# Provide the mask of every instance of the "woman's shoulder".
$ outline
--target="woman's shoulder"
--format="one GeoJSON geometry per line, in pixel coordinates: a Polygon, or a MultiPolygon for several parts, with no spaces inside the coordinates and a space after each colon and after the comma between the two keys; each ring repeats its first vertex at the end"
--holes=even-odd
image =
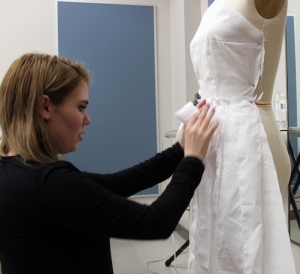
{"type": "Polygon", "coordinates": [[[79,171],[72,163],[64,160],[60,160],[52,163],[35,163],[29,168],[28,173],[29,177],[38,189],[56,189],[55,191],[59,189],[67,187],[72,185],[76,182],[80,182],[84,176],[83,172],[79,171]]]}
{"type": "Polygon", "coordinates": [[[70,162],[65,160],[59,160],[51,163],[36,163],[36,166],[52,168],[67,168],[79,170],[70,162]]]}
{"type": "Polygon", "coordinates": [[[60,174],[64,174],[68,171],[77,173],[81,173],[71,162],[63,160],[59,160],[54,162],[48,163],[44,163],[32,161],[27,161],[25,164],[22,160],[21,157],[17,155],[17,156],[0,157],[0,164],[6,171],[13,175],[12,173],[21,174],[33,177],[41,176],[42,177],[47,176],[50,174],[54,174],[54,176],[60,176],[60,174]]]}
{"type": "Polygon", "coordinates": [[[51,163],[44,163],[30,162],[29,165],[29,171],[36,173],[36,172],[47,173],[51,172],[52,173],[58,173],[62,172],[63,173],[67,171],[70,171],[79,172],[79,171],[71,162],[63,160],[59,160],[51,163]]]}
{"type": "Polygon", "coordinates": [[[59,160],[54,162],[48,163],[43,163],[39,162],[31,161],[30,160],[25,163],[24,163],[19,155],[15,155],[17,156],[12,156],[0,157],[0,165],[13,165],[26,167],[29,169],[35,169],[39,168],[43,169],[62,168],[68,168],[78,170],[71,162],[64,160],[59,160]]]}
{"type": "Polygon", "coordinates": [[[3,187],[8,186],[15,185],[21,191],[26,185],[25,189],[30,190],[44,189],[55,188],[60,188],[70,184],[76,180],[81,180],[84,174],[78,170],[73,164],[67,161],[61,160],[55,162],[49,163],[40,163],[31,161],[25,162],[27,163],[22,162],[21,158],[17,156],[12,156],[10,157],[1,157],[0,162],[0,179],[2,182],[3,187]]]}

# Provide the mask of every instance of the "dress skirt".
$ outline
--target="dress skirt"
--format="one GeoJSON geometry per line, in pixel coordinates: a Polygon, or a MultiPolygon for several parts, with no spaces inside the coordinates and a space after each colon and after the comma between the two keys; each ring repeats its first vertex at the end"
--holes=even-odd
{"type": "Polygon", "coordinates": [[[188,274],[294,274],[294,264],[280,190],[272,156],[268,143],[266,135],[254,98],[242,98],[207,99],[208,103],[215,108],[215,114],[213,118],[219,120],[219,126],[213,136],[204,162],[205,168],[201,183],[196,190],[190,205],[190,239],[188,269],[188,274]]]}

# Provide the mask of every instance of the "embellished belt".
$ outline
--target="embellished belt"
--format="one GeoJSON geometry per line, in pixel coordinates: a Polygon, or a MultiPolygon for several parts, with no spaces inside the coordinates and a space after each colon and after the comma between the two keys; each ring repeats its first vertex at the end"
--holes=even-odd
{"type": "Polygon", "coordinates": [[[253,97],[232,97],[230,98],[205,98],[207,102],[208,103],[214,105],[222,105],[237,104],[242,102],[246,102],[253,103],[255,102],[255,98],[253,97]]]}
{"type": "MultiPolygon", "coordinates": [[[[246,101],[252,104],[253,103],[260,107],[268,107],[272,106],[271,102],[261,103],[257,102],[262,98],[263,94],[263,91],[257,98],[257,94],[255,97],[245,96],[236,96],[228,98],[224,97],[218,98],[213,97],[209,98],[205,98],[207,102],[218,105],[222,105],[226,104],[228,105],[234,103],[239,103],[245,101],[246,101]]],[[[201,99],[199,100],[195,100],[199,102],[201,99]]]]}
{"type": "MultiPolygon", "coordinates": [[[[271,106],[271,103],[260,103],[256,102],[256,98],[257,97],[239,96],[235,96],[237,97],[219,98],[212,97],[210,98],[204,98],[209,105],[213,108],[217,107],[219,105],[240,104],[238,103],[244,102],[248,102],[251,104],[255,104],[258,106],[271,106]]],[[[199,113],[199,110],[194,105],[192,102],[189,102],[174,114],[186,125],[188,121],[194,114],[199,113]]],[[[260,100],[261,96],[257,99],[258,100],[260,100]]],[[[198,102],[202,99],[196,101],[198,101],[198,102]]]]}
{"type": "Polygon", "coordinates": [[[228,105],[233,103],[248,102],[252,104],[253,103],[254,103],[259,107],[271,107],[272,105],[272,103],[271,102],[267,102],[263,103],[257,102],[255,97],[241,97],[223,98],[215,98],[211,97],[213,98],[205,98],[208,103],[219,105],[224,105],[224,104],[228,105]]]}

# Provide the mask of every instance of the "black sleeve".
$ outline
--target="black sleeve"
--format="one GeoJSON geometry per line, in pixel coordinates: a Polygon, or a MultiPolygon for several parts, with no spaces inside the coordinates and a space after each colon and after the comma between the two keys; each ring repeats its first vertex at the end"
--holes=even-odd
{"type": "Polygon", "coordinates": [[[111,174],[107,174],[85,173],[90,179],[96,182],[105,188],[121,196],[128,197],[140,191],[151,187],[169,178],[174,172],[179,163],[182,159],[184,155],[183,151],[179,143],[176,144],[160,153],[158,153],[153,157],[148,160],[141,163],[130,168],[111,174]]]}
{"type": "Polygon", "coordinates": [[[74,168],[70,168],[71,165],[63,167],[59,166],[43,172],[44,176],[36,191],[39,207],[47,225],[57,225],[81,232],[95,235],[99,235],[132,239],[155,239],[168,238],[174,230],[182,215],[186,209],[193,195],[195,189],[198,185],[200,181],[204,170],[204,166],[197,158],[191,157],[186,157],[181,161],[176,170],[169,185],[159,198],[149,206],[136,203],[125,198],[115,194],[96,183],[74,168]]]}

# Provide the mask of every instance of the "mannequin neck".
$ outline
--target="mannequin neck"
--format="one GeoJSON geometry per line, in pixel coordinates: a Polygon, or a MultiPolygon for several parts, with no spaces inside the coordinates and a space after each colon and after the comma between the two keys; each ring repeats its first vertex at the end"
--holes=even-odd
{"type": "Polygon", "coordinates": [[[254,8],[256,11],[261,17],[261,19],[271,19],[275,17],[279,14],[287,0],[225,0],[229,5],[238,10],[242,10],[247,9],[248,11],[245,10],[243,13],[248,12],[248,13],[255,12],[250,10],[254,8]],[[249,7],[251,7],[250,9],[249,11],[249,7]]]}
{"type": "Polygon", "coordinates": [[[255,4],[257,11],[262,17],[266,19],[270,19],[274,17],[279,14],[286,0],[255,0],[255,4]]]}

